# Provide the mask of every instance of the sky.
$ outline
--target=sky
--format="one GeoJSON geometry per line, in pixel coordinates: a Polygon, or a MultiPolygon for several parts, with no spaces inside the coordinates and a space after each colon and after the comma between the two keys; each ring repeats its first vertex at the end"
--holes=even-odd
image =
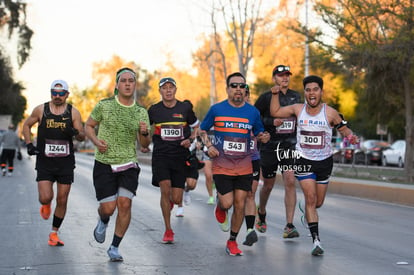
{"type": "Polygon", "coordinates": [[[82,89],[93,84],[92,73],[93,63],[110,60],[114,54],[127,61],[132,61],[149,70],[161,70],[167,59],[167,53],[171,54],[178,67],[191,67],[191,53],[196,50],[200,42],[198,38],[209,30],[209,13],[196,5],[198,1],[186,0],[119,0],[115,1],[103,0],[27,0],[28,5],[27,12],[28,23],[34,32],[32,39],[32,50],[28,62],[20,69],[15,69],[15,76],[26,88],[24,94],[28,101],[27,113],[30,113],[38,105],[50,100],[50,85],[54,79],[62,79],[68,81],[69,87],[76,86],[82,89]]]}

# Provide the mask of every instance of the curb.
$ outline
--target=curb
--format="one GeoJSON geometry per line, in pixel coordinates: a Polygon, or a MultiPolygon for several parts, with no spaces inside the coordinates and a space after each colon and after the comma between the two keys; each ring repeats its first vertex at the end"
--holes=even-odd
{"type": "Polygon", "coordinates": [[[360,181],[341,178],[332,178],[329,184],[328,192],[344,195],[357,197],[398,204],[410,206],[414,207],[414,186],[410,185],[395,184],[389,183],[384,183],[372,181],[360,181]]]}

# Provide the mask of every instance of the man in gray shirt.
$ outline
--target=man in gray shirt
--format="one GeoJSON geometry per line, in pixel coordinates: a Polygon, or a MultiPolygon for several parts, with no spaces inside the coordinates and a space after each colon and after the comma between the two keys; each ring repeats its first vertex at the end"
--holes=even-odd
{"type": "Polygon", "coordinates": [[[1,165],[2,175],[5,176],[7,171],[8,176],[12,176],[12,174],[14,170],[14,159],[16,152],[16,148],[18,151],[19,156],[20,154],[20,141],[14,129],[14,125],[10,124],[8,128],[8,131],[3,134],[0,138],[0,144],[2,145],[3,151],[2,149],[1,160],[1,165]]]}

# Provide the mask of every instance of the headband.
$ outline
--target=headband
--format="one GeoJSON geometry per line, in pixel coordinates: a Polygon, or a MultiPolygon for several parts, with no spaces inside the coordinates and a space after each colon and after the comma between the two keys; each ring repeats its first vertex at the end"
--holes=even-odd
{"type": "Polygon", "coordinates": [[[131,75],[134,79],[135,80],[136,80],[136,76],[135,72],[128,68],[124,68],[126,69],[121,69],[121,70],[117,72],[116,77],[116,86],[114,90],[114,94],[117,95],[118,95],[118,92],[117,85],[119,81],[121,75],[125,73],[127,73],[131,74],[131,75]]]}

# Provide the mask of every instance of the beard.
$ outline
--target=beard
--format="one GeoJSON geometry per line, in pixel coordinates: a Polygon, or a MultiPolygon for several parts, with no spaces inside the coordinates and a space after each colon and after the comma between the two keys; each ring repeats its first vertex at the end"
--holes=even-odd
{"type": "Polygon", "coordinates": [[[244,98],[242,97],[233,97],[231,101],[235,104],[238,105],[243,102],[244,102],[244,98]]]}
{"type": "Polygon", "coordinates": [[[64,104],[64,100],[63,100],[59,98],[55,98],[54,100],[53,98],[53,104],[56,106],[62,106],[64,104]]]}

